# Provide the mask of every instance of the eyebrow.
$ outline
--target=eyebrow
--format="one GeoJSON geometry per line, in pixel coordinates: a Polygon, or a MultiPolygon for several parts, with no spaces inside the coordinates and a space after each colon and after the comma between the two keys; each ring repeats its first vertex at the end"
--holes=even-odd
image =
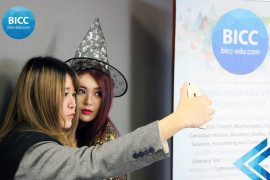
{"type": "Polygon", "coordinates": [[[65,87],[65,90],[70,90],[72,88],[68,87],[65,87]]]}
{"type": "MultiPolygon", "coordinates": [[[[101,90],[101,88],[100,87],[96,87],[93,89],[97,90],[101,90]]],[[[86,87],[81,85],[80,88],[89,89],[86,87]]]]}

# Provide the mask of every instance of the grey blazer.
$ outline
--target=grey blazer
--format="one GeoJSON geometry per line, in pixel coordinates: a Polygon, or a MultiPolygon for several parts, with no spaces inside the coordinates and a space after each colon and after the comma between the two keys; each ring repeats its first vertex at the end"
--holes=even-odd
{"type": "Polygon", "coordinates": [[[158,125],[158,121],[154,122],[116,139],[99,146],[73,148],[59,145],[58,143],[48,141],[35,144],[26,151],[19,165],[19,167],[15,175],[15,179],[66,179],[98,179],[98,180],[109,177],[119,176],[146,166],[164,158],[169,156],[169,152],[164,145],[161,138],[161,133],[158,125]]]}

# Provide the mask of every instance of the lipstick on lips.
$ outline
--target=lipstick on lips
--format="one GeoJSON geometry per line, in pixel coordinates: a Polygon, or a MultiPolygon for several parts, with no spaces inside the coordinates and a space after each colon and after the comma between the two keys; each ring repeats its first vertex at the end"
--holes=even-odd
{"type": "Polygon", "coordinates": [[[93,113],[93,111],[88,109],[82,109],[81,112],[85,115],[89,115],[93,113]]]}

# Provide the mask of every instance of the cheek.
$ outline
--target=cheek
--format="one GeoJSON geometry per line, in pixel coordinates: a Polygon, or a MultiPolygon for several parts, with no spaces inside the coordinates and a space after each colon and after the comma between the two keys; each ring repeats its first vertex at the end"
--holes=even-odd
{"type": "Polygon", "coordinates": [[[60,128],[64,128],[64,124],[63,120],[59,119],[61,118],[59,116],[58,123],[60,127],[60,128]]]}
{"type": "Polygon", "coordinates": [[[62,110],[64,113],[68,110],[67,103],[64,99],[62,107],[62,110]]]}
{"type": "Polygon", "coordinates": [[[77,107],[79,107],[79,108],[83,105],[84,97],[82,96],[77,96],[76,101],[77,107]]]}

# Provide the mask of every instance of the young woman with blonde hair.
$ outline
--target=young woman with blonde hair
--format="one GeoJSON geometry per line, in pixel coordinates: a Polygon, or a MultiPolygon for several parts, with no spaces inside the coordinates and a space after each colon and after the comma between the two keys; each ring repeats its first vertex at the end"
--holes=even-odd
{"type": "Polygon", "coordinates": [[[73,99],[72,111],[75,116],[75,97],[78,85],[77,82],[77,75],[69,67],[58,60],[50,57],[37,57],[29,60],[25,65],[20,75],[6,114],[5,119],[0,132],[0,141],[10,132],[15,129],[22,128],[25,130],[32,130],[45,133],[59,140],[64,145],[75,147],[76,145],[75,131],[77,126],[77,121],[73,121],[66,117],[61,106],[60,106],[70,95],[73,99]],[[64,88],[65,83],[68,78],[72,80],[72,82],[75,86],[75,91],[69,93],[64,88]]]}

